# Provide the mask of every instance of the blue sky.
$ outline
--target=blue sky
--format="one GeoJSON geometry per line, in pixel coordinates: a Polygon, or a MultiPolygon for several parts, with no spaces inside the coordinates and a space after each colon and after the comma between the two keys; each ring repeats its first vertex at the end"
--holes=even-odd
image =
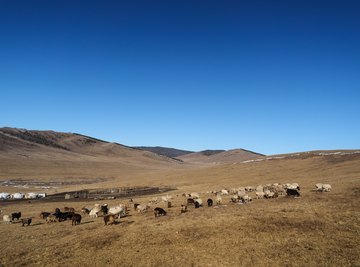
{"type": "Polygon", "coordinates": [[[0,126],[80,133],[131,146],[163,146],[196,151],[207,149],[224,149],[243,148],[266,154],[271,154],[322,149],[359,149],[360,143],[360,1],[115,1],[15,1],[0,1],[0,126]]]}

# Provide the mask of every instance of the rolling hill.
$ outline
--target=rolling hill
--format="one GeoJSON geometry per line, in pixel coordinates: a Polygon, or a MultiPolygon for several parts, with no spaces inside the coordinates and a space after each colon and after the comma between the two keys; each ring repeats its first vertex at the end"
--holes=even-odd
{"type": "Polygon", "coordinates": [[[138,147],[133,147],[135,148],[143,150],[148,151],[161,155],[173,158],[179,157],[187,154],[194,153],[193,151],[182,150],[173,148],[162,147],[160,146],[152,147],[144,146],[140,146],[138,147]]]}
{"type": "Polygon", "coordinates": [[[105,177],[116,178],[120,177],[124,180],[129,179],[131,173],[145,173],[150,170],[157,170],[173,168],[181,168],[181,161],[150,152],[129,147],[120,144],[108,142],[94,138],[78,134],[49,131],[38,131],[10,128],[0,128],[0,178],[20,178],[53,179],[57,177],[75,179],[81,177],[92,178],[105,177]]]}
{"type": "Polygon", "coordinates": [[[232,150],[207,150],[199,152],[190,153],[185,155],[179,156],[178,158],[185,162],[201,164],[215,164],[234,163],[243,161],[248,160],[259,159],[265,157],[265,155],[254,152],[248,150],[240,149],[234,149],[232,150]]]}

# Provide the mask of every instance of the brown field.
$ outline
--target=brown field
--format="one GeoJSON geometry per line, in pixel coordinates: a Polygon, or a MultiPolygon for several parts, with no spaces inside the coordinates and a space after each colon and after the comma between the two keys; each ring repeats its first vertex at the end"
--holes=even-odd
{"type": "MultiPolygon", "coordinates": [[[[120,219],[118,225],[104,226],[103,219],[84,216],[80,225],[72,227],[70,221],[48,224],[37,216],[42,211],[52,211],[57,207],[71,206],[80,211],[81,207],[106,202],[110,206],[122,203],[132,206],[128,199],[49,202],[44,201],[0,203],[0,207],[4,215],[20,210],[24,217],[34,217],[32,225],[24,228],[20,223],[0,224],[0,266],[105,266],[110,264],[117,266],[360,266],[360,154],[322,156],[306,154],[297,157],[268,160],[258,162],[201,166],[170,162],[151,165],[151,161],[142,165],[124,164],[116,160],[95,159],[61,160],[28,161],[0,160],[1,179],[16,178],[46,180],[73,180],[90,179],[95,183],[68,185],[49,191],[63,191],[87,188],[103,188],[140,185],[173,186],[179,189],[170,193],[174,207],[168,209],[163,202],[154,206],[164,207],[168,212],[167,216],[155,218],[152,210],[142,215],[130,209],[130,215],[120,219]],[[180,206],[186,200],[180,193],[198,191],[205,202],[208,197],[214,198],[208,191],[242,186],[275,183],[298,182],[301,187],[301,197],[295,199],[284,197],[273,199],[254,199],[252,203],[242,205],[229,203],[229,198],[224,197],[224,205],[195,209],[191,206],[186,214],[180,214],[180,206]],[[311,191],[316,182],[331,183],[333,190],[328,193],[319,193],[311,191]],[[99,177],[105,179],[96,181],[99,177]]],[[[134,197],[135,202],[146,203],[155,196],[134,197]]],[[[0,191],[19,191],[19,188],[0,187],[0,191]]],[[[27,191],[37,191],[30,187],[27,191]]]]}

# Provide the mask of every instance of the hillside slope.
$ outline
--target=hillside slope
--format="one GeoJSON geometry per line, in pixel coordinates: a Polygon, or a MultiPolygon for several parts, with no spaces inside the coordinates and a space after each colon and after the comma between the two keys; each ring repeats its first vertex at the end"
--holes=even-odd
{"type": "Polygon", "coordinates": [[[143,150],[152,152],[157,154],[162,155],[173,158],[181,156],[192,153],[195,153],[192,151],[183,150],[172,148],[162,147],[158,146],[154,147],[142,146],[138,146],[140,147],[133,147],[135,148],[143,150]]]}
{"type": "Polygon", "coordinates": [[[129,171],[132,172],[137,170],[173,168],[182,165],[180,161],[146,151],[132,148],[115,143],[111,143],[82,135],[70,133],[63,133],[51,131],[31,131],[22,129],[6,128],[0,128],[0,177],[49,177],[53,176],[64,177],[74,176],[77,177],[85,177],[102,176],[101,174],[112,173],[112,176],[121,174],[126,175],[129,171]]]}
{"type": "Polygon", "coordinates": [[[226,151],[222,150],[207,150],[199,152],[192,153],[177,157],[185,162],[191,163],[204,164],[215,164],[234,163],[243,161],[248,160],[258,159],[264,157],[264,155],[254,152],[242,149],[235,149],[226,151]]]}

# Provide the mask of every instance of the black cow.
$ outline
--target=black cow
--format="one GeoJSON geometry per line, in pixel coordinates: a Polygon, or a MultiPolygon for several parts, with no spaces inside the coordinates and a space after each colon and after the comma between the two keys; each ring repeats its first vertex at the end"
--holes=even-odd
{"type": "Polygon", "coordinates": [[[166,215],[166,211],[163,209],[159,207],[157,207],[154,209],[154,213],[155,217],[161,216],[165,216],[166,215]]]}
{"type": "Polygon", "coordinates": [[[286,192],[287,196],[292,197],[300,197],[300,194],[297,189],[286,189],[286,192]]]}
{"type": "Polygon", "coordinates": [[[212,199],[208,199],[207,201],[208,207],[214,206],[213,205],[213,200],[212,199]]]}

